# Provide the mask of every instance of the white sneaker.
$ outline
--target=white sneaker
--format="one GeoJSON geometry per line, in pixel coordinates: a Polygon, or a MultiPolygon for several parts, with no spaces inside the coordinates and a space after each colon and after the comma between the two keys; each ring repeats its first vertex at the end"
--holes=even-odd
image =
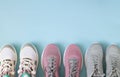
{"type": "Polygon", "coordinates": [[[7,45],[3,46],[3,47],[0,51],[0,77],[14,77],[15,75],[15,69],[17,61],[17,56],[16,51],[14,47],[10,45],[7,45]]]}
{"type": "Polygon", "coordinates": [[[18,72],[18,76],[21,77],[36,77],[36,72],[38,64],[38,53],[36,48],[34,48],[36,47],[31,44],[28,43],[26,44],[21,48],[20,55],[20,63],[18,72]]]}
{"type": "Polygon", "coordinates": [[[101,45],[99,43],[95,43],[91,45],[88,49],[85,55],[85,61],[87,73],[87,77],[104,77],[102,63],[103,55],[103,51],[101,45]]]}
{"type": "Polygon", "coordinates": [[[120,77],[120,50],[118,46],[116,45],[111,45],[107,48],[106,55],[106,77],[120,77]]]}

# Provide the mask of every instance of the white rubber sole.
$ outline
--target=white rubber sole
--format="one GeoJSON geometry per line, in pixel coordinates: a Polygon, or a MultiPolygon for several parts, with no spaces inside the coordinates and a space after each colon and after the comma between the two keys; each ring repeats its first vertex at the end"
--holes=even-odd
{"type": "Polygon", "coordinates": [[[88,47],[85,53],[85,57],[84,59],[85,61],[85,65],[87,71],[86,61],[88,50],[89,49],[88,47]]]}

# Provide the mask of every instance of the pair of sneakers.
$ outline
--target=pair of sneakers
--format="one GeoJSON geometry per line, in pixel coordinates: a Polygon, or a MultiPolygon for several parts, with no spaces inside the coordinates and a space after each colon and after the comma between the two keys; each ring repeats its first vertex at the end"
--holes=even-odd
{"type": "MultiPolygon", "coordinates": [[[[20,51],[20,63],[18,73],[18,77],[35,77],[38,63],[38,54],[36,48],[35,49],[34,45],[28,43],[24,45],[23,46],[20,51]]],[[[8,44],[8,45],[3,46],[0,51],[0,77],[15,77],[15,69],[17,62],[17,55],[16,50],[12,45],[8,44]]]]}
{"type": "MultiPolygon", "coordinates": [[[[37,50],[34,45],[30,44],[27,44],[23,45],[23,46],[20,51],[20,63],[18,73],[18,77],[36,77],[36,72],[38,65],[38,54],[37,50]]],[[[41,60],[41,64],[45,74],[45,77],[59,77],[58,72],[61,62],[61,57],[59,48],[54,44],[49,44],[44,50],[42,54],[41,60]]],[[[70,45],[69,45],[64,54],[63,62],[65,67],[66,77],[79,77],[79,73],[82,67],[82,55],[80,50],[79,47],[73,44],[72,44],[70,45]]],[[[17,56],[15,48],[11,45],[5,45],[5,46],[1,48],[0,53],[0,77],[15,77],[15,68],[17,61],[17,56]]]]}
{"type": "MultiPolygon", "coordinates": [[[[61,57],[59,48],[54,44],[49,44],[45,49],[43,53],[42,52],[41,64],[45,74],[45,77],[59,77],[58,72],[61,62],[61,57]]],[[[65,69],[65,77],[79,77],[79,72],[81,71],[82,65],[82,54],[78,46],[74,44],[70,44],[72,45],[69,45],[66,49],[64,53],[63,61],[65,69]]]]}
{"type": "MultiPolygon", "coordinates": [[[[99,43],[95,43],[91,45],[88,49],[85,55],[85,62],[87,73],[87,77],[104,77],[105,75],[103,72],[103,64],[102,66],[103,58],[103,51],[102,47],[99,43]]],[[[106,51],[106,77],[120,77],[120,48],[116,45],[113,44],[109,46],[106,51]]]]}

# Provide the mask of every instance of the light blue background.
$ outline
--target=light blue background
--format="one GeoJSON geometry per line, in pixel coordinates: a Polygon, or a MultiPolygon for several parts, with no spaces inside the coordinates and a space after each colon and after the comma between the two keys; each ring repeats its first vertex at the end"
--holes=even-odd
{"type": "MultiPolygon", "coordinates": [[[[54,43],[58,45],[61,51],[62,55],[66,46],[72,43],[78,44],[79,45],[83,53],[84,54],[87,47],[93,42],[100,41],[103,46],[104,50],[110,43],[115,43],[119,44],[120,42],[120,0],[1,0],[0,3],[0,46],[7,43],[12,43],[16,48],[19,54],[19,52],[20,48],[23,43],[27,42],[31,42],[35,44],[38,50],[40,55],[41,55],[42,51],[46,45],[50,43],[54,43]]],[[[43,77],[43,70],[42,72],[40,65],[37,73],[37,77],[43,77]]],[[[60,72],[60,77],[64,77],[64,69],[63,65],[61,65],[60,72]]],[[[85,69],[84,67],[81,73],[81,77],[85,77],[86,75],[85,69]]]]}

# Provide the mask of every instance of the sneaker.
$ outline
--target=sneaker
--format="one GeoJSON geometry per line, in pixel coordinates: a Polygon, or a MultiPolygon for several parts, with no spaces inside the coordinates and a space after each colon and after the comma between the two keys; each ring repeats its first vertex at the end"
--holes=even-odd
{"type": "Polygon", "coordinates": [[[61,57],[59,48],[54,44],[49,44],[44,50],[42,54],[41,60],[41,64],[44,71],[45,77],[59,77],[58,71],[60,66],[61,61],[61,57]]]}
{"type": "Polygon", "coordinates": [[[17,61],[17,56],[16,51],[14,47],[10,45],[5,45],[0,51],[0,77],[14,77],[15,75],[15,69],[17,61]]]}
{"type": "Polygon", "coordinates": [[[82,59],[82,55],[81,51],[77,45],[73,44],[69,45],[65,51],[63,61],[65,69],[65,77],[79,77],[79,74],[82,68],[82,62],[83,64],[82,59]]]}
{"type": "Polygon", "coordinates": [[[36,72],[38,65],[38,54],[37,50],[34,45],[28,43],[22,46],[24,47],[21,48],[20,55],[20,63],[18,72],[18,76],[21,77],[36,77],[36,72]]]}
{"type": "Polygon", "coordinates": [[[118,46],[116,45],[111,45],[107,48],[106,55],[106,77],[120,77],[120,50],[118,46]]]}
{"type": "Polygon", "coordinates": [[[102,59],[103,61],[103,52],[102,47],[99,43],[95,43],[91,45],[88,49],[85,55],[85,62],[87,73],[87,77],[104,77],[103,70],[102,59]]]}

